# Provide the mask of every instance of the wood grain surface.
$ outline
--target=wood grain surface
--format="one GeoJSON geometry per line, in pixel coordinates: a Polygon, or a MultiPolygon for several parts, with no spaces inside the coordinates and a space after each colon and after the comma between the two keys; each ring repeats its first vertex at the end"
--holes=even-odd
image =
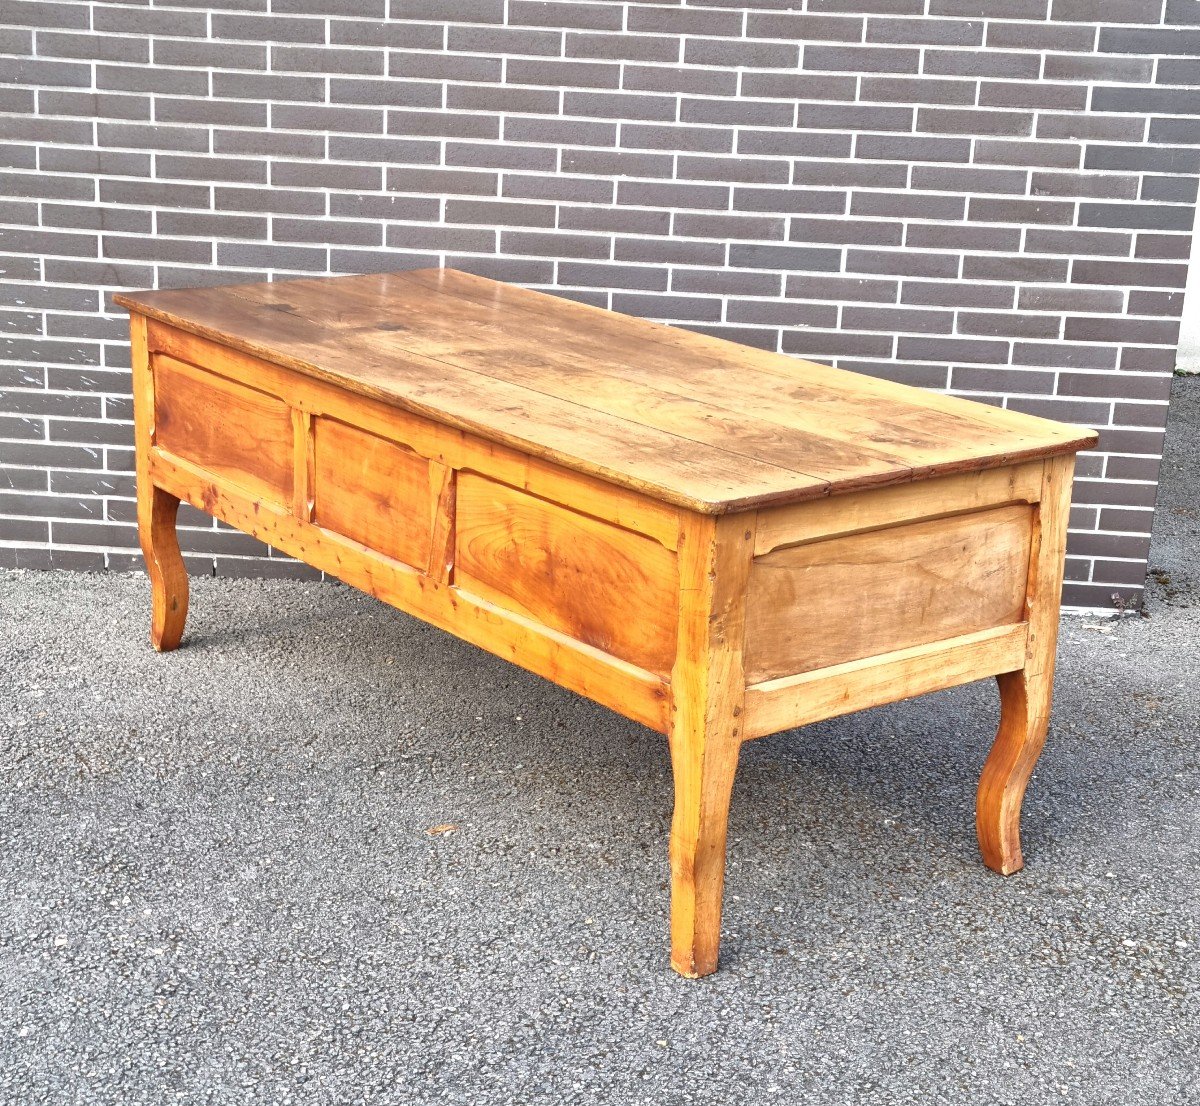
{"type": "Polygon", "coordinates": [[[908,387],[620,315],[452,270],[421,271],[120,295],[116,301],[150,317],[372,398],[423,414],[485,438],[701,513],[718,514],[948,473],[986,468],[1088,448],[1097,438],[1092,431],[908,387]]]}

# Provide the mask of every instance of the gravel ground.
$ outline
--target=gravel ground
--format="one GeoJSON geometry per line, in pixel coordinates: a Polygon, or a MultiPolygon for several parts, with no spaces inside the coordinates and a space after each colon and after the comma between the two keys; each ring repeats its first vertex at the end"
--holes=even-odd
{"type": "Polygon", "coordinates": [[[1200,1037],[1200,864],[1196,546],[1200,380],[1178,381],[1148,618],[1065,621],[1053,732],[1026,800],[1026,871],[1006,880],[982,869],[973,839],[973,787],[997,718],[994,686],[983,683],[772,738],[745,748],[733,802],[722,972],[693,984],[667,969],[667,845],[672,786],[665,740],[339,585],[196,579],[186,647],[160,658],[146,644],[148,596],[144,577],[0,573],[0,1103],[376,1103],[1066,1103],[1170,1106],[1195,1102],[1200,1037]]]}

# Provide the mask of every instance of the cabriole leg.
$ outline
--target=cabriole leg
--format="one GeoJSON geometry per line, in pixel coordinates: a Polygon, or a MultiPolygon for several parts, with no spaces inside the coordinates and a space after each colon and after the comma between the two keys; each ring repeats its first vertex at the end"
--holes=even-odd
{"type": "Polygon", "coordinates": [[[1007,875],[1020,870],[1023,865],[1020,837],[1020,817],[1023,798],[1030,776],[1045,743],[1051,706],[1052,674],[1034,674],[1023,670],[998,676],[1001,701],[1001,715],[998,733],[983,770],[977,794],[977,829],[980,847],[985,864],[994,871],[1007,875]]]}
{"type": "Polygon", "coordinates": [[[180,642],[186,618],[189,594],[188,578],[177,539],[176,520],[180,500],[157,486],[144,487],[139,483],[138,497],[139,538],[151,584],[152,596],[151,640],[156,650],[163,652],[174,650],[180,642]]]}

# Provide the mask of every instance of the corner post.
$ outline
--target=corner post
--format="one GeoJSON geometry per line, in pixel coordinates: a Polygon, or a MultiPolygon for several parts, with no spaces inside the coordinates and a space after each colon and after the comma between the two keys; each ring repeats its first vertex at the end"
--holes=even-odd
{"type": "Polygon", "coordinates": [[[745,592],[753,555],[756,515],[752,513],[717,517],[686,514],[681,519],[679,547],[680,591],[677,656],[672,673],[669,741],[674,775],[675,801],[670,843],[671,873],[671,965],[679,974],[692,978],[709,975],[717,966],[729,803],[743,734],[745,683],[742,658],[745,628],[745,592]]]}
{"type": "Polygon", "coordinates": [[[1028,637],[1024,669],[997,676],[1001,700],[1001,715],[998,733],[984,767],[978,787],[976,817],[979,842],[985,865],[1004,876],[1020,870],[1024,863],[1020,842],[1020,814],[1026,786],[1046,740],[1050,717],[1067,532],[1075,457],[1070,454],[1045,460],[1040,500],[1036,509],[1025,602],[1028,637]]]}
{"type": "Polygon", "coordinates": [[[186,618],[189,593],[188,578],[178,544],[176,522],[179,499],[153,483],[150,467],[154,430],[154,385],[149,360],[146,316],[131,312],[130,321],[136,464],[137,511],[140,542],[151,584],[152,602],[151,641],[157,651],[171,651],[179,645],[186,618]]]}

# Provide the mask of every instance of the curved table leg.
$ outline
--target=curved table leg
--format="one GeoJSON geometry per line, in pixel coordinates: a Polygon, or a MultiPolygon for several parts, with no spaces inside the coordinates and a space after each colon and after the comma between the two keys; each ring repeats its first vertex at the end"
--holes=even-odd
{"type": "Polygon", "coordinates": [[[151,639],[155,649],[161,652],[174,650],[180,642],[187,614],[189,591],[187,572],[180,552],[176,529],[176,518],[180,500],[157,486],[152,485],[144,493],[139,486],[139,536],[152,589],[152,612],[151,639]]]}
{"type": "Polygon", "coordinates": [[[1053,674],[1034,673],[1024,670],[997,676],[1001,700],[1001,717],[997,736],[984,767],[978,788],[976,818],[979,843],[985,864],[994,871],[1007,875],[1020,870],[1023,865],[1020,837],[1020,819],[1023,797],[1032,771],[1045,743],[1049,721],[1053,674]]]}

